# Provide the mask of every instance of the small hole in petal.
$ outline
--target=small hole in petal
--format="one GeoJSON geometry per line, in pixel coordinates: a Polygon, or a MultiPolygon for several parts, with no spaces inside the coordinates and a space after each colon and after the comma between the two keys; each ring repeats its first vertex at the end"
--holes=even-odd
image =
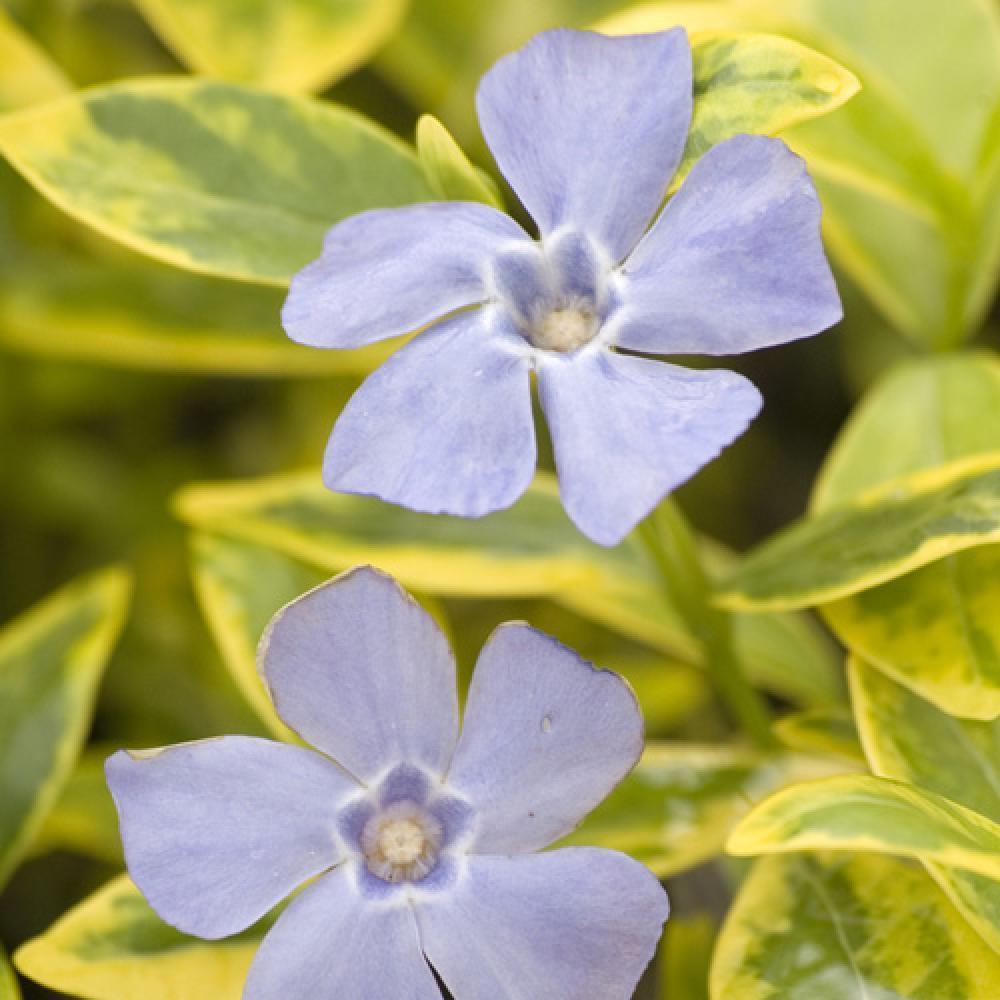
{"type": "Polygon", "coordinates": [[[541,724],[541,729],[543,733],[547,733],[551,732],[553,724],[551,715],[547,715],[543,717],[541,724]]]}

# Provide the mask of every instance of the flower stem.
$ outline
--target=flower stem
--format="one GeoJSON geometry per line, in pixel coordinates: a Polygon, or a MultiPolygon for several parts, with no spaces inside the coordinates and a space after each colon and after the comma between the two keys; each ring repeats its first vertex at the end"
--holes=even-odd
{"type": "Polygon", "coordinates": [[[676,505],[668,499],[639,526],[639,534],[649,553],[664,584],[671,602],[702,647],[706,664],[720,698],[732,717],[755,744],[762,747],[776,746],[766,705],[759,693],[750,685],[734,648],[731,619],[728,613],[714,606],[711,600],[711,585],[703,566],[691,528],[676,505]]]}

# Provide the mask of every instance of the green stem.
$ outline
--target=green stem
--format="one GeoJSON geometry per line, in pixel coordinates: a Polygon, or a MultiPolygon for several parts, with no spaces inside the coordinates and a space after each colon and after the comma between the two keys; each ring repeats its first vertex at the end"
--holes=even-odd
{"type": "Polygon", "coordinates": [[[703,649],[705,662],[721,700],[735,721],[756,745],[771,748],[776,744],[765,702],[748,681],[734,648],[730,615],[714,606],[711,600],[712,588],[703,566],[692,531],[677,506],[668,500],[640,525],[639,533],[655,565],[673,604],[703,649]]]}

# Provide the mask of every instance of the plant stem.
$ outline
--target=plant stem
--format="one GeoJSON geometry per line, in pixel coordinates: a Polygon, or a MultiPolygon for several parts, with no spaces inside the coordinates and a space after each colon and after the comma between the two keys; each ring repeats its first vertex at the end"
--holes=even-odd
{"type": "Polygon", "coordinates": [[[691,528],[675,504],[668,499],[639,526],[639,533],[665,586],[668,596],[703,649],[706,664],[720,698],[734,720],[754,743],[763,748],[776,746],[765,702],[748,681],[734,648],[730,614],[713,606],[711,599],[712,587],[703,566],[691,528]]]}

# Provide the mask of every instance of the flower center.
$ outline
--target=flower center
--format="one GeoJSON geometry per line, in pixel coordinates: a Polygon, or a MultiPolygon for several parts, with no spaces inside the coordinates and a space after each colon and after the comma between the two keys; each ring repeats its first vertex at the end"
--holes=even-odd
{"type": "Polygon", "coordinates": [[[598,331],[599,324],[598,319],[593,310],[581,305],[570,305],[550,310],[531,326],[529,333],[530,342],[538,348],[560,352],[571,352],[591,341],[598,331]]]}
{"type": "Polygon", "coordinates": [[[413,801],[404,800],[396,802],[377,813],[366,823],[361,836],[361,846],[368,869],[376,876],[388,882],[419,881],[428,875],[436,864],[443,836],[441,823],[413,801]]]}

